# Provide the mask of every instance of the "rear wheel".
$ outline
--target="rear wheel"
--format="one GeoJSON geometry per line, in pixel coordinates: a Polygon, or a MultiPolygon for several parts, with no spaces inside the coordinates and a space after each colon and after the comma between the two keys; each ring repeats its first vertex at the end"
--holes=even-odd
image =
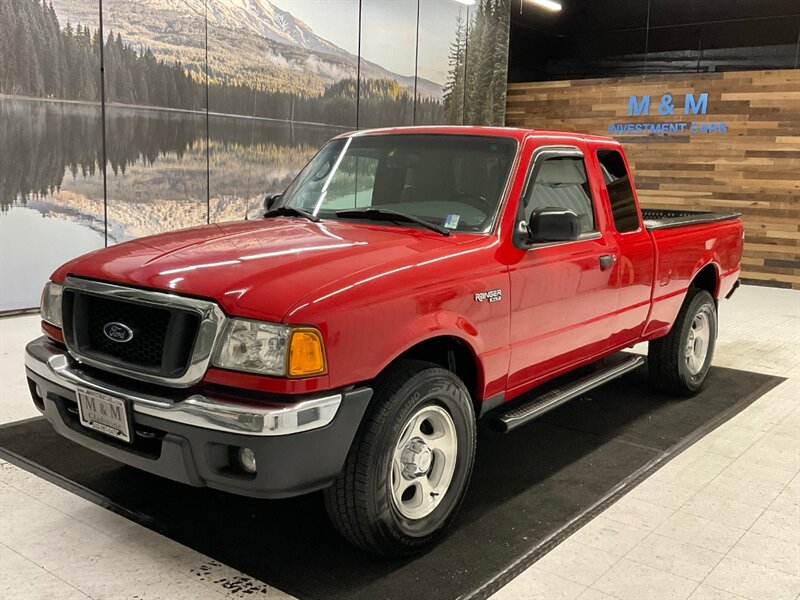
{"type": "Polygon", "coordinates": [[[463,499],[472,471],[476,442],[476,428],[474,411],[469,394],[461,380],[451,372],[432,363],[400,360],[376,380],[371,408],[347,458],[344,468],[333,485],[325,491],[326,508],[333,524],[344,537],[364,550],[388,556],[401,556],[420,552],[437,540],[451,523],[463,499]]]}
{"type": "Polygon", "coordinates": [[[701,389],[711,365],[717,334],[717,320],[716,305],[712,296],[706,291],[691,287],[671,331],[666,336],[649,342],[648,357],[648,365],[651,382],[659,390],[670,394],[687,396],[695,394],[701,389]]]}

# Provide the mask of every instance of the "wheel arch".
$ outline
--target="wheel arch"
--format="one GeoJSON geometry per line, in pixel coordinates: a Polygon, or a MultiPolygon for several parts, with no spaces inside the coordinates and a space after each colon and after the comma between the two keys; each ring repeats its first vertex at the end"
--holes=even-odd
{"type": "Polygon", "coordinates": [[[381,371],[382,372],[397,361],[405,359],[415,359],[435,363],[452,372],[460,378],[465,385],[470,395],[476,415],[480,415],[483,398],[484,374],[482,365],[477,353],[471,344],[461,337],[448,333],[440,333],[417,341],[395,356],[381,371]]]}
{"type": "Polygon", "coordinates": [[[693,277],[690,283],[689,287],[699,288],[709,292],[716,301],[719,297],[720,278],[719,269],[713,262],[709,262],[698,271],[693,277]]]}

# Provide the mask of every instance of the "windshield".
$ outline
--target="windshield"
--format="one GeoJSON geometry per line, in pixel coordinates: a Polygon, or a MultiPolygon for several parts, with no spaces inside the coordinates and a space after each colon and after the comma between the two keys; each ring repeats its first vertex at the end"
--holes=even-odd
{"type": "Polygon", "coordinates": [[[485,232],[491,228],[516,150],[516,142],[507,138],[481,136],[421,134],[355,136],[331,141],[312,159],[284,193],[281,205],[299,208],[325,219],[353,218],[352,210],[378,209],[403,213],[454,231],[469,232],[485,232]]]}

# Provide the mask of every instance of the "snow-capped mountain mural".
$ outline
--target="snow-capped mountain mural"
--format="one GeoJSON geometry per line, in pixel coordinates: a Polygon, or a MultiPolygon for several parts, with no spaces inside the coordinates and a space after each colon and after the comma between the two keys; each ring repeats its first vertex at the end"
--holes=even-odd
{"type": "MultiPolygon", "coordinates": [[[[335,45],[317,36],[310,27],[287,11],[278,8],[267,0],[212,0],[208,5],[208,21],[210,26],[216,26],[243,31],[248,31],[280,43],[294,45],[316,52],[337,55],[350,55],[335,45]]],[[[186,4],[194,4],[196,10],[202,10],[204,4],[203,0],[189,0],[186,4]]]]}
{"type": "MultiPolygon", "coordinates": [[[[180,61],[185,67],[202,74],[205,68],[205,18],[208,22],[209,54],[209,67],[213,77],[237,83],[254,84],[275,91],[294,91],[303,94],[319,94],[328,86],[348,77],[355,77],[358,56],[317,35],[309,25],[266,0],[181,0],[177,11],[175,2],[168,0],[103,0],[105,34],[112,33],[135,46],[151,48],[156,58],[180,61]]],[[[53,5],[60,22],[83,23],[91,26],[98,21],[96,4],[82,0],[53,0],[53,5]]],[[[361,73],[364,78],[396,80],[404,89],[414,90],[414,73],[394,73],[378,64],[362,58],[361,73]]],[[[417,90],[421,95],[441,99],[445,81],[436,82],[418,77],[417,90]]],[[[342,3],[331,2],[330,6],[342,11],[342,3]]],[[[358,31],[353,28],[354,39],[358,31]]]]}

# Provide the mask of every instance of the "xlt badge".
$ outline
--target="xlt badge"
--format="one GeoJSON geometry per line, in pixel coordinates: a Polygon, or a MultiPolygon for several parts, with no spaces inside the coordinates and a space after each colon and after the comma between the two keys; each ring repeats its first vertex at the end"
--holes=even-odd
{"type": "Polygon", "coordinates": [[[475,293],[474,296],[475,301],[479,302],[483,302],[487,300],[491,303],[499,301],[502,299],[502,293],[501,289],[496,289],[480,292],[475,293]]]}

